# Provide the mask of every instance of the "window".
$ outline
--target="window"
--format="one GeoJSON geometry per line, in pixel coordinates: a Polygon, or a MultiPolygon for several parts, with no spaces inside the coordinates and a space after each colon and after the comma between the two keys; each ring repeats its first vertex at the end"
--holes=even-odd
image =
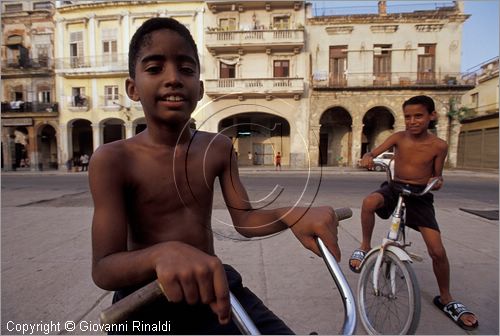
{"type": "Polygon", "coordinates": [[[83,33],[84,32],[81,31],[77,32],[71,32],[70,35],[70,51],[71,67],[80,67],[84,65],[83,54],[84,54],[83,47],[83,33]]]}
{"type": "Polygon", "coordinates": [[[117,106],[117,104],[119,104],[118,86],[105,86],[104,106],[117,106]]]}
{"type": "Polygon", "coordinates": [[[85,95],[85,88],[83,87],[73,87],[72,90],[72,106],[77,106],[75,107],[84,106],[88,106],[87,99],[85,95]]]}
{"type": "Polygon", "coordinates": [[[418,72],[417,79],[419,83],[427,83],[431,84],[435,82],[435,58],[436,44],[418,44],[418,72]]]}
{"type": "Polygon", "coordinates": [[[347,82],[346,74],[347,70],[347,66],[348,62],[346,49],[348,49],[348,45],[339,45],[335,46],[330,46],[329,57],[329,66],[330,72],[329,81],[331,86],[345,86],[347,82]]]}
{"type": "Polygon", "coordinates": [[[284,16],[275,16],[273,19],[273,28],[280,29],[289,29],[289,25],[290,19],[288,15],[284,16]]]}
{"type": "Polygon", "coordinates": [[[276,77],[289,77],[289,60],[276,60],[274,61],[273,72],[273,76],[276,77]]]}
{"type": "Polygon", "coordinates": [[[37,59],[38,63],[42,66],[48,66],[48,62],[49,56],[51,52],[51,40],[50,35],[46,34],[40,35],[34,35],[33,38],[33,50],[32,48],[33,57],[37,59]]]}
{"type": "Polygon", "coordinates": [[[103,44],[103,48],[104,62],[115,62],[118,60],[117,47],[117,29],[103,29],[102,34],[103,44]]]}
{"type": "Polygon", "coordinates": [[[223,30],[227,30],[232,31],[236,30],[236,19],[234,18],[221,18],[219,21],[219,27],[223,30]]]}
{"type": "Polygon", "coordinates": [[[38,96],[38,101],[42,103],[49,103],[51,102],[50,95],[51,97],[50,91],[40,91],[38,92],[39,98],[38,96]]]}
{"type": "Polygon", "coordinates": [[[479,104],[479,93],[475,93],[471,95],[471,101],[473,108],[478,108],[479,104]]]}
{"type": "Polygon", "coordinates": [[[43,2],[36,2],[33,4],[33,8],[34,10],[47,9],[52,9],[52,5],[51,2],[47,1],[43,2]]]}
{"type": "Polygon", "coordinates": [[[23,10],[23,6],[22,3],[20,4],[5,4],[5,11],[8,12],[21,12],[23,10]]]}
{"type": "Polygon", "coordinates": [[[235,76],[236,64],[228,64],[221,62],[220,63],[220,78],[235,78],[235,76]]]}
{"type": "Polygon", "coordinates": [[[391,45],[374,45],[373,73],[375,77],[374,82],[375,85],[389,85],[391,76],[391,45]]]}

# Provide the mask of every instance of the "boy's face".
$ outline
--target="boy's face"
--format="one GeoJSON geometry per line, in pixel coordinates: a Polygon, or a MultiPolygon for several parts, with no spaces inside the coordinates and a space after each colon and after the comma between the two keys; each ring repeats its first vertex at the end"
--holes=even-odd
{"type": "Polygon", "coordinates": [[[411,134],[418,135],[427,132],[428,127],[430,122],[436,119],[436,112],[429,113],[424,105],[418,104],[406,105],[403,111],[406,129],[411,134]]]}
{"type": "Polygon", "coordinates": [[[127,78],[127,94],[132,100],[141,102],[145,114],[149,119],[183,125],[190,120],[190,116],[199,100],[203,97],[203,84],[199,79],[200,73],[192,47],[177,32],[167,29],[160,29],[149,34],[150,42],[142,46],[136,62],[135,79],[127,78]]]}

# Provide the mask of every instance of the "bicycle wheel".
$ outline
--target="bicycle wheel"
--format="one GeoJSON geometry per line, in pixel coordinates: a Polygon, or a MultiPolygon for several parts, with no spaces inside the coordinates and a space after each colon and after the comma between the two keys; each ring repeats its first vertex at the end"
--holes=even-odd
{"type": "Polygon", "coordinates": [[[375,294],[373,283],[373,274],[377,257],[377,254],[372,254],[366,262],[361,272],[358,284],[358,299],[357,304],[361,321],[366,331],[370,334],[414,334],[417,328],[420,317],[421,306],[420,297],[420,290],[413,270],[409,262],[400,260],[395,254],[389,251],[385,251],[380,268],[378,285],[379,291],[378,295],[375,294]]]}

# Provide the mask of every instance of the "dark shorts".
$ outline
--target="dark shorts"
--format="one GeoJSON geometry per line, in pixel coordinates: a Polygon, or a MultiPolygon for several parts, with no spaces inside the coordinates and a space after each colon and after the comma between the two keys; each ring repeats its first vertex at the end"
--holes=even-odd
{"type": "MultiPolygon", "coordinates": [[[[414,196],[403,197],[406,205],[406,220],[405,225],[420,232],[419,227],[427,227],[440,232],[435,216],[435,212],[433,204],[434,198],[432,193],[428,193],[420,197],[414,196]]],[[[423,185],[411,185],[398,182],[394,182],[390,185],[386,182],[384,182],[379,189],[374,192],[383,195],[384,201],[384,205],[380,208],[376,210],[377,215],[383,219],[388,219],[392,214],[397,204],[399,193],[398,187],[403,186],[413,192],[417,193],[422,191],[427,186],[423,185]]]]}
{"type": "MultiPolygon", "coordinates": [[[[217,315],[213,313],[208,305],[201,304],[189,305],[186,303],[169,303],[163,296],[151,304],[137,312],[126,322],[127,326],[127,332],[122,331],[108,334],[194,334],[198,335],[215,334],[241,334],[239,330],[232,320],[229,324],[223,326],[218,323],[217,315]],[[141,325],[153,325],[164,324],[168,320],[169,331],[141,331],[134,327],[134,321],[142,321],[141,325]]],[[[252,319],[259,330],[263,334],[293,334],[293,331],[286,326],[273,312],[268,309],[258,297],[247,288],[242,286],[242,280],[241,276],[235,269],[228,265],[224,265],[230,289],[252,319]]],[[[135,289],[116,291],[113,298],[113,304],[133,292],[135,289]]]]}

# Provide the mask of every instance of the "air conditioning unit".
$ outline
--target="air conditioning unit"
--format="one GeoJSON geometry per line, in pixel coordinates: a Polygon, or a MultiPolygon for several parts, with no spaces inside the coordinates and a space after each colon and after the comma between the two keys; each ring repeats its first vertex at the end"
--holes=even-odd
{"type": "Polygon", "coordinates": [[[425,47],[418,47],[418,55],[423,55],[427,54],[425,52],[425,47]]]}

